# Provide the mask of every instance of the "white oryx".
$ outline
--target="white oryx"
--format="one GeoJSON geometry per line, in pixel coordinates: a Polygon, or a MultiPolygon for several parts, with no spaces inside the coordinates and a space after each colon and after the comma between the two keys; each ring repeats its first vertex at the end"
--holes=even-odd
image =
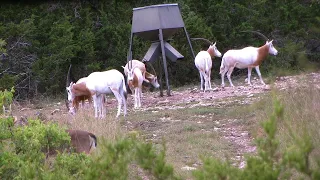
{"type": "MultiPolygon", "coordinates": [[[[156,88],[159,88],[160,86],[157,79],[157,76],[154,75],[146,71],[146,68],[144,63],[138,60],[131,60],[125,65],[124,69],[124,73],[127,77],[129,68],[135,67],[139,68],[142,74],[144,79],[142,80],[144,81],[151,84],[156,88]]],[[[132,91],[133,93],[133,88],[132,91]]],[[[155,71],[154,72],[155,74],[155,71]]]]}
{"type": "Polygon", "coordinates": [[[234,87],[234,86],[231,80],[231,75],[235,67],[240,68],[238,69],[248,68],[248,84],[251,85],[251,80],[250,82],[252,68],[255,68],[258,75],[262,84],[265,85],[265,84],[262,78],[259,68],[259,66],[262,62],[267,56],[269,54],[276,55],[279,53],[278,52],[275,48],[272,43],[273,40],[269,41],[267,41],[266,44],[260,47],[247,47],[242,49],[232,50],[228,50],[223,56],[220,68],[220,72],[222,81],[221,86],[223,87],[225,86],[224,79],[225,73],[227,73],[227,77],[231,86],[234,87]]]}
{"type": "Polygon", "coordinates": [[[140,108],[141,106],[141,101],[142,89],[142,85],[144,78],[142,73],[139,67],[134,67],[130,69],[127,68],[122,66],[127,73],[127,81],[129,88],[134,90],[134,108],[140,108]]]}
{"type": "Polygon", "coordinates": [[[214,56],[219,57],[221,57],[221,53],[219,51],[216,46],[216,43],[212,44],[211,44],[207,50],[208,51],[201,51],[196,55],[195,60],[195,65],[199,71],[201,83],[201,89],[202,91],[204,87],[204,91],[213,89],[212,88],[211,85],[211,73],[212,63],[212,59],[214,56]],[[203,83],[204,81],[204,85],[203,83]]]}
{"type": "Polygon", "coordinates": [[[98,117],[102,118],[105,116],[105,112],[103,102],[105,94],[109,94],[112,92],[116,98],[118,102],[118,109],[116,117],[120,115],[122,105],[123,103],[124,117],[127,113],[127,109],[126,104],[127,95],[124,77],[118,70],[113,69],[108,71],[98,72],[94,72],[90,74],[87,78],[86,82],[78,83],[80,84],[75,84],[71,82],[69,87],[67,87],[68,95],[68,100],[73,101],[76,96],[81,96],[90,93],[93,98],[95,111],[95,117],[98,118],[98,117]]]}

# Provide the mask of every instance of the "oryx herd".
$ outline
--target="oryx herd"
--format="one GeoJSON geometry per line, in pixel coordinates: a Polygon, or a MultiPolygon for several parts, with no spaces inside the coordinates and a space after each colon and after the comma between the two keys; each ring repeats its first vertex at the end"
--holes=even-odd
{"type": "MultiPolygon", "coordinates": [[[[147,72],[145,64],[138,60],[132,60],[122,67],[124,71],[124,75],[116,69],[100,72],[92,72],[89,76],[81,78],[75,83],[67,81],[67,85],[66,89],[68,94],[68,107],[70,113],[74,115],[79,108],[79,104],[84,104],[84,101],[88,100],[91,105],[92,99],[95,112],[95,118],[104,118],[106,112],[104,108],[104,102],[107,100],[105,94],[109,94],[112,93],[116,98],[118,102],[118,108],[116,118],[120,116],[122,105],[124,117],[127,113],[127,86],[129,87],[134,96],[134,108],[141,108],[142,84],[144,82],[152,84],[155,88],[159,88],[159,85],[156,74],[152,74],[147,72]]],[[[235,67],[241,69],[248,68],[248,84],[251,85],[251,80],[250,82],[252,68],[255,68],[262,84],[265,85],[260,72],[259,67],[262,61],[266,58],[268,54],[276,55],[279,53],[272,44],[273,40],[267,40],[265,44],[259,47],[246,47],[242,49],[236,49],[228,50],[223,56],[216,47],[216,43],[210,43],[210,45],[206,51],[200,51],[196,56],[194,61],[195,65],[199,72],[201,84],[201,91],[207,91],[211,89],[211,78],[212,59],[214,56],[222,58],[220,69],[221,79],[221,87],[225,87],[224,78],[226,73],[231,87],[235,87],[234,86],[231,80],[231,75],[235,67]]],[[[86,132],[79,133],[83,136],[83,142],[87,144],[87,147],[95,147],[96,143],[96,139],[93,134],[86,132]]],[[[68,80],[69,78],[71,65],[68,74],[68,80]]],[[[88,152],[89,150],[81,150],[83,152],[88,152]]],[[[72,134],[77,132],[68,132],[72,134]]]]}
{"type": "MultiPolygon", "coordinates": [[[[157,80],[157,76],[146,71],[146,67],[144,63],[138,60],[132,60],[122,67],[124,71],[124,75],[116,69],[100,72],[92,72],[89,76],[79,79],[76,83],[70,82],[66,88],[68,95],[68,100],[71,107],[68,106],[70,114],[75,114],[79,107],[80,102],[83,104],[85,100],[89,100],[90,104],[92,99],[96,118],[104,118],[105,116],[104,102],[107,100],[105,94],[112,93],[116,98],[118,102],[118,108],[116,117],[119,117],[123,106],[123,115],[126,116],[127,112],[127,91],[126,86],[127,84],[134,96],[134,108],[141,108],[142,86],[142,82],[151,83],[156,89],[160,86],[157,80]]],[[[220,69],[221,79],[221,86],[225,87],[224,78],[226,73],[231,87],[234,86],[231,80],[231,75],[235,67],[241,69],[248,68],[248,84],[251,85],[251,74],[252,68],[255,68],[262,84],[265,85],[260,72],[259,67],[262,61],[266,58],[268,54],[277,55],[278,52],[272,44],[273,40],[267,41],[262,47],[246,47],[242,49],[236,49],[228,50],[223,56],[216,47],[216,43],[211,43],[206,51],[200,51],[196,56],[194,61],[195,65],[199,72],[201,84],[200,89],[206,91],[212,89],[211,84],[211,78],[212,59],[214,56],[222,58],[220,69]]],[[[71,69],[69,67],[68,77],[71,69]]]]}

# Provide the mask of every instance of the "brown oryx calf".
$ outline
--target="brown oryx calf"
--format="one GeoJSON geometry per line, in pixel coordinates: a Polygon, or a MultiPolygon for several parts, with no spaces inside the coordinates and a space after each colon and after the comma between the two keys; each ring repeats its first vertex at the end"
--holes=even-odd
{"type": "Polygon", "coordinates": [[[81,130],[67,130],[68,133],[71,138],[71,144],[77,153],[81,153],[83,152],[87,154],[88,154],[94,149],[97,147],[97,139],[95,135],[89,132],[81,130]]]}
{"type": "MultiPolygon", "coordinates": [[[[84,153],[88,154],[97,147],[97,140],[96,136],[92,133],[86,131],[80,130],[69,130],[71,129],[65,131],[69,134],[69,135],[71,139],[71,145],[73,149],[74,147],[75,152],[80,153],[84,152],[84,153]]],[[[24,116],[21,116],[19,120],[16,116],[13,116],[14,124],[14,126],[27,126],[28,124],[28,118],[24,116]]],[[[50,150],[47,155],[51,155],[56,153],[54,152],[56,151],[50,150]]]]}

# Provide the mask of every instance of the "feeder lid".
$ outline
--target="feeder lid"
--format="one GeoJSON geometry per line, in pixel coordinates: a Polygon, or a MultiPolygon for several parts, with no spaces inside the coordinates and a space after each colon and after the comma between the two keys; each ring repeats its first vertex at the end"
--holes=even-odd
{"type": "Polygon", "coordinates": [[[158,33],[159,35],[159,29],[162,29],[163,33],[163,39],[167,39],[177,32],[179,29],[184,27],[184,23],[182,18],[178,4],[163,4],[159,5],[155,5],[136,8],[133,9],[132,28],[132,33],[144,39],[152,41],[159,40],[158,33]]]}

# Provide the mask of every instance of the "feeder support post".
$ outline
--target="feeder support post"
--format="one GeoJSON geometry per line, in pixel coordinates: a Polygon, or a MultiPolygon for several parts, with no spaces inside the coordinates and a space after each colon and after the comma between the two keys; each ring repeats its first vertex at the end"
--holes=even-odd
{"type": "Polygon", "coordinates": [[[162,57],[164,70],[166,80],[167,90],[167,95],[170,96],[171,96],[169,82],[167,67],[166,56],[164,47],[164,43],[162,30],[160,27],[159,32],[159,36],[161,48],[162,57]]]}
{"type": "Polygon", "coordinates": [[[132,61],[131,61],[133,56],[132,53],[132,44],[133,38],[133,34],[131,31],[131,35],[129,41],[129,50],[127,58],[127,64],[130,60],[131,63],[128,64],[130,70],[131,67],[132,69],[132,61]]]}
{"type": "Polygon", "coordinates": [[[195,55],[193,49],[190,39],[190,38],[186,29],[186,27],[183,27],[184,30],[188,41],[189,45],[193,58],[194,59],[195,59],[195,55]]]}

